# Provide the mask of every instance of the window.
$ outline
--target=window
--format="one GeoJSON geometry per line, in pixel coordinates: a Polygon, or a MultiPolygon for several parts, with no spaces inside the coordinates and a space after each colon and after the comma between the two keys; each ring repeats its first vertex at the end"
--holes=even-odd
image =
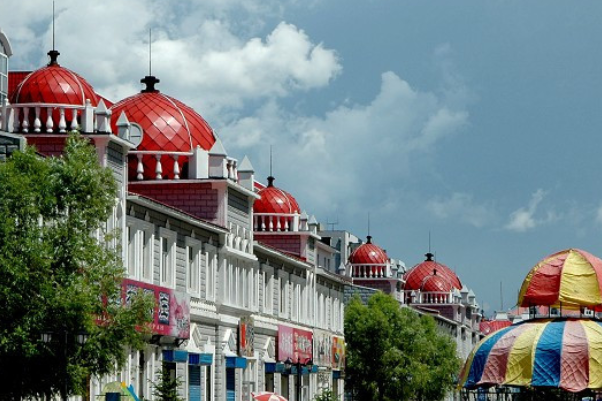
{"type": "Polygon", "coordinates": [[[127,242],[125,262],[127,268],[128,276],[133,279],[149,282],[152,282],[153,259],[153,249],[154,227],[151,223],[127,216],[126,237],[127,242]]]}
{"type": "Polygon", "coordinates": [[[288,284],[287,279],[284,277],[279,277],[280,283],[280,290],[279,301],[280,315],[285,317],[287,316],[288,304],[288,298],[287,300],[288,294],[287,288],[288,284]]]}
{"type": "Polygon", "coordinates": [[[204,285],[205,283],[205,296],[208,301],[213,301],[215,298],[215,280],[218,263],[218,257],[214,247],[207,245],[205,247],[206,251],[205,255],[206,263],[205,265],[206,267],[204,285]]]}
{"type": "Polygon", "coordinates": [[[160,282],[162,286],[171,287],[172,289],[175,285],[175,251],[176,233],[172,231],[162,228],[159,229],[160,240],[160,250],[159,248],[160,256],[160,282]]]}
{"type": "Polygon", "coordinates": [[[298,282],[294,282],[293,284],[292,303],[292,309],[291,307],[292,315],[292,319],[298,321],[299,319],[299,293],[300,287],[298,282]]]}
{"type": "Polygon", "coordinates": [[[196,297],[200,297],[201,287],[201,279],[200,275],[201,271],[201,256],[202,246],[201,242],[190,238],[186,238],[186,252],[187,256],[186,261],[186,274],[187,288],[191,295],[196,297]]]}
{"type": "Polygon", "coordinates": [[[7,96],[8,90],[8,57],[0,52],[0,107],[4,100],[7,96]]]}
{"type": "Polygon", "coordinates": [[[273,314],[273,286],[274,278],[273,271],[268,266],[262,265],[263,289],[262,311],[266,313],[273,314]]]}

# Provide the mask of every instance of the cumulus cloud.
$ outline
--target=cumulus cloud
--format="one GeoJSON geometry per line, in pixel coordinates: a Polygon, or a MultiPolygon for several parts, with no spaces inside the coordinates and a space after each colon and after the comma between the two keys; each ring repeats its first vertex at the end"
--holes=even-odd
{"type": "Polygon", "coordinates": [[[508,230],[519,232],[524,232],[535,228],[538,226],[549,223],[558,219],[558,216],[552,211],[548,211],[544,213],[539,213],[545,216],[538,218],[535,216],[541,203],[547,194],[543,189],[539,189],[534,192],[527,207],[521,207],[510,214],[510,220],[505,227],[508,230]]]}
{"type": "Polygon", "coordinates": [[[461,193],[457,192],[446,198],[435,198],[427,202],[426,209],[439,219],[455,219],[479,228],[491,223],[495,216],[493,205],[489,204],[480,204],[474,200],[473,194],[461,193]]]}
{"type": "MultiPolygon", "coordinates": [[[[382,73],[380,91],[372,100],[364,104],[347,102],[339,105],[326,112],[323,117],[294,114],[273,103],[260,107],[255,114],[229,123],[221,131],[226,142],[232,144],[238,153],[256,155],[255,160],[262,161],[261,155],[266,155],[266,144],[274,144],[276,173],[285,176],[299,188],[323,188],[323,191],[309,191],[304,195],[317,210],[334,209],[343,204],[347,210],[366,210],[366,201],[379,206],[391,203],[391,199],[385,193],[385,188],[400,186],[411,171],[411,160],[425,153],[434,151],[440,142],[459,131],[467,122],[469,116],[466,110],[453,108],[434,93],[419,91],[392,71],[382,73]],[[304,172],[308,167],[322,173],[311,177],[312,182],[305,186],[307,176],[304,172]]],[[[474,216],[472,225],[478,220],[474,216]]]]}
{"type": "MultiPolygon", "coordinates": [[[[210,0],[201,7],[192,0],[166,3],[159,0],[106,0],[101,3],[61,0],[57,7],[56,42],[61,55],[59,62],[88,79],[98,92],[112,100],[119,100],[140,91],[140,79],[149,73],[149,31],[152,27],[152,73],[161,80],[158,89],[190,105],[206,118],[221,137],[229,153],[241,159],[246,154],[259,172],[267,171],[269,146],[273,144],[275,174],[284,188],[321,188],[300,195],[315,212],[345,208],[349,212],[365,210],[369,206],[393,208],[397,198],[382,188],[401,188],[412,172],[413,162],[425,154],[436,152],[438,147],[468,124],[467,98],[468,88],[453,72],[453,48],[448,45],[435,49],[433,63],[441,72],[441,83],[426,91],[413,86],[395,71],[383,71],[377,94],[368,101],[330,99],[330,108],[318,114],[300,113],[294,106],[309,92],[323,90],[343,72],[342,61],[335,49],[310,36],[301,28],[282,20],[283,7],[307,6],[305,2],[268,0],[210,0]],[[311,169],[322,174],[306,174],[311,169]]],[[[51,46],[51,9],[45,0],[3,0],[0,4],[0,15],[16,15],[2,25],[16,49],[11,65],[18,68],[37,68],[45,63],[45,54],[51,46]]]]}
{"type": "MultiPolygon", "coordinates": [[[[275,23],[272,30],[263,37],[247,26],[243,30],[230,21],[239,21],[231,14],[243,12],[250,18],[265,17],[268,6],[258,1],[243,2],[236,0],[213,2],[201,8],[192,1],[183,1],[167,6],[162,2],[147,0],[133,0],[126,3],[114,0],[101,3],[66,0],[61,2],[56,14],[56,47],[61,53],[59,63],[74,70],[91,82],[97,91],[115,101],[140,91],[140,79],[149,73],[149,30],[152,30],[152,73],[160,79],[159,89],[168,94],[172,94],[209,116],[244,107],[247,102],[283,97],[328,85],[340,72],[342,68],[336,52],[320,43],[314,43],[302,29],[285,22],[275,23]]],[[[9,0],[0,4],[0,15],[11,13],[20,17],[3,22],[2,27],[14,44],[15,54],[10,63],[17,68],[34,69],[43,65],[52,43],[51,10],[44,1],[20,2],[9,0]]]]}

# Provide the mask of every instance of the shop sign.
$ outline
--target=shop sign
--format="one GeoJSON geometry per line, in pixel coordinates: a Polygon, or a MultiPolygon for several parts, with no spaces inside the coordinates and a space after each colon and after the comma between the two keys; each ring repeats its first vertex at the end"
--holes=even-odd
{"type": "Polygon", "coordinates": [[[332,367],[339,370],[344,369],[345,365],[345,343],[343,337],[333,336],[332,339],[332,367]]]}
{"type": "Polygon", "coordinates": [[[124,279],[122,286],[122,296],[125,303],[128,304],[132,298],[140,288],[146,293],[152,294],[155,299],[156,303],[151,324],[151,331],[153,334],[164,335],[187,340],[190,336],[190,296],[185,293],[175,291],[171,289],[129,279],[124,279]]]}
{"type": "Polygon", "coordinates": [[[279,325],[278,328],[278,360],[282,362],[286,361],[289,357],[295,364],[298,361],[304,363],[313,358],[313,333],[310,331],[279,325]]]}
{"type": "Polygon", "coordinates": [[[243,357],[253,357],[254,353],[254,320],[249,316],[247,317],[241,317],[239,323],[239,345],[239,355],[243,357]]]}
{"type": "Polygon", "coordinates": [[[313,359],[314,364],[324,367],[332,367],[332,351],[333,347],[332,336],[329,332],[323,330],[315,329],[314,332],[314,347],[313,351],[314,356],[313,359]]]}

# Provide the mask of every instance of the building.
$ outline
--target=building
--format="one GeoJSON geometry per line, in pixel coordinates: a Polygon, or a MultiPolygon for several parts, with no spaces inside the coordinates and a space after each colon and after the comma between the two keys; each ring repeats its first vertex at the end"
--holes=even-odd
{"type": "Polygon", "coordinates": [[[12,52],[6,36],[0,34],[0,61],[4,60],[2,92],[10,100],[3,102],[0,117],[0,138],[14,150],[26,142],[36,146],[40,155],[61,155],[68,130],[78,129],[96,145],[100,164],[111,169],[119,186],[114,212],[105,229],[121,231],[120,247],[128,275],[123,285],[126,292],[140,288],[153,293],[157,300],[152,332],[143,351],[130,351],[126,368],[107,377],[92,378],[89,399],[95,401],[109,383],[119,381],[131,384],[140,398],[152,399],[152,382],[161,368],[167,368],[183,379],[182,395],[187,400],[251,400],[251,391],[274,390],[292,400],[310,401],[322,389],[329,388],[342,395],[344,391],[343,293],[350,281],[326,269],[318,260],[333,260],[337,251],[324,243],[317,232],[317,221],[295,208],[287,210],[269,207],[277,191],[293,201],[292,195],[276,189],[271,178],[266,185],[256,182],[251,162],[246,158],[241,162],[229,155],[207,122],[195,110],[158,90],[159,80],[152,76],[143,77],[143,92],[114,103],[99,96],[84,78],[59,64],[59,52],[51,49],[49,64],[33,72],[9,72],[7,61],[12,52]]]}

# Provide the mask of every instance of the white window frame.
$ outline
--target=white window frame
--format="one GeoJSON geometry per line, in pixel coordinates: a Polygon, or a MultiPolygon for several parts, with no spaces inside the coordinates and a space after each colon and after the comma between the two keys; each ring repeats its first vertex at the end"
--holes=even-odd
{"type": "Polygon", "coordinates": [[[289,285],[288,274],[279,275],[279,289],[280,293],[279,300],[279,316],[284,318],[288,318],[289,304],[288,298],[289,292],[289,285]]]}
{"type": "Polygon", "coordinates": [[[191,296],[200,298],[201,294],[202,282],[201,276],[202,272],[202,242],[198,240],[188,237],[185,240],[186,252],[186,287],[191,296]],[[192,253],[192,261],[190,257],[192,253]]]}
{"type": "Polygon", "coordinates": [[[206,267],[204,284],[205,286],[205,299],[208,301],[215,301],[215,297],[216,279],[217,269],[219,262],[217,251],[215,247],[205,244],[205,253],[206,267]]]}
{"type": "Polygon", "coordinates": [[[154,266],[153,250],[154,244],[154,226],[152,223],[137,219],[128,215],[126,218],[126,224],[129,230],[129,238],[127,238],[127,249],[128,255],[125,262],[127,265],[126,270],[131,278],[137,280],[152,283],[154,266]],[[134,267],[129,265],[133,263],[134,267]]]}
{"type": "Polygon", "coordinates": [[[176,258],[176,245],[177,233],[162,227],[159,227],[159,267],[160,285],[169,288],[175,288],[176,258]]]}

